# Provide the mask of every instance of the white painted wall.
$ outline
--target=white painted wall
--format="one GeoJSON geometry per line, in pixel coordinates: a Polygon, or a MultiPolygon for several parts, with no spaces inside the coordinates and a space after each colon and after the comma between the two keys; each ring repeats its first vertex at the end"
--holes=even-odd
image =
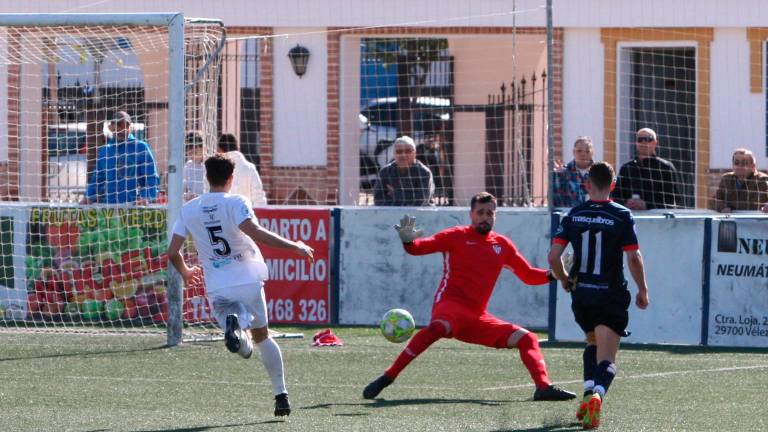
{"type": "Polygon", "coordinates": [[[768,19],[768,11],[763,0],[674,0],[646,0],[642,1],[624,0],[553,0],[554,26],[587,28],[596,27],[732,27],[764,26],[768,19]]]}
{"type": "Polygon", "coordinates": [[[602,160],[603,156],[604,122],[603,124],[604,102],[604,57],[603,46],[600,39],[600,29],[594,29],[568,28],[564,33],[563,66],[563,160],[564,164],[573,159],[572,149],[576,137],[582,135],[588,135],[592,137],[596,160],[602,160]]]}
{"type": "MultiPolygon", "coordinates": [[[[339,269],[341,275],[339,316],[342,324],[375,324],[387,309],[401,307],[411,311],[418,325],[428,324],[433,298],[443,273],[442,253],[423,256],[410,256],[403,249],[399,238],[392,227],[406,213],[416,216],[417,224],[428,235],[452,226],[469,224],[469,208],[418,209],[412,208],[363,208],[344,209],[342,216],[341,259],[339,269]]],[[[501,318],[524,326],[542,328],[546,327],[549,292],[548,285],[526,286],[509,271],[503,270],[489,304],[489,311],[501,318]]],[[[544,211],[511,211],[500,209],[494,230],[511,238],[521,252],[534,267],[547,268],[546,255],[549,243],[549,215],[544,211]]]]}
{"type": "MultiPolygon", "coordinates": [[[[457,26],[511,26],[513,13],[512,1],[506,0],[438,0],[420,1],[398,0],[369,0],[362,3],[358,0],[328,0],[322,1],[300,0],[228,0],[224,2],[213,0],[138,0],[127,2],[116,0],[31,0],[23,2],[2,0],[0,4],[0,13],[27,13],[36,12],[59,13],[76,13],[99,12],[110,13],[133,12],[158,12],[181,11],[188,17],[221,18],[227,26],[261,26],[294,27],[409,25],[450,27],[457,26]]],[[[545,22],[544,0],[516,0],[518,14],[514,17],[519,26],[542,26],[545,22]]]]}
{"type": "MultiPolygon", "coordinates": [[[[415,2],[411,0],[367,0],[363,6],[359,0],[326,0],[321,2],[308,0],[229,0],[225,3],[214,0],[136,0],[129,2],[117,0],[30,0],[22,2],[14,0],[1,0],[0,13],[21,13],[44,12],[50,13],[123,12],[157,12],[182,11],[187,16],[221,18],[227,25],[296,27],[305,26],[373,26],[378,25],[465,26],[510,26],[514,16],[518,26],[545,26],[545,0],[516,0],[517,14],[513,14],[513,2],[506,0],[424,0],[415,2]]],[[[618,27],[657,26],[661,27],[700,26],[733,27],[764,26],[768,21],[768,11],[763,0],[643,0],[553,0],[554,25],[560,27],[618,27]]]]}
{"type": "Polygon", "coordinates": [[[273,50],[274,86],[274,151],[274,166],[325,166],[327,162],[327,38],[324,28],[290,28],[275,28],[275,33],[287,36],[274,38],[273,50]],[[310,53],[306,74],[300,78],[294,73],[288,55],[289,50],[298,44],[306,47],[310,53]]]}
{"type": "MultiPolygon", "coordinates": [[[[633,335],[622,340],[631,343],[653,343],[696,344],[700,343],[702,316],[702,268],[704,223],[703,218],[687,219],[667,219],[656,217],[635,216],[640,247],[644,260],[649,291],[650,305],[647,310],[639,310],[634,304],[637,289],[625,263],[625,273],[632,296],[628,329],[633,335]]],[[[571,298],[559,288],[557,295],[555,338],[564,341],[584,341],[584,334],[575,322],[570,306],[571,298]]]]}
{"type": "Polygon", "coordinates": [[[746,38],[746,28],[723,28],[715,30],[714,38],[711,49],[711,136],[710,167],[732,169],[731,156],[735,148],[743,147],[752,150],[757,159],[757,166],[761,169],[768,169],[768,158],[766,158],[766,93],[750,93],[750,67],[749,44],[746,38]]]}

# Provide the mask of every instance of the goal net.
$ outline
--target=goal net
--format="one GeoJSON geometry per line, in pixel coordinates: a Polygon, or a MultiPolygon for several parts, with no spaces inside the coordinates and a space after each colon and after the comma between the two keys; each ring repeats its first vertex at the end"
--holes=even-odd
{"type": "MultiPolygon", "coordinates": [[[[219,21],[187,19],[173,14],[117,15],[82,15],[0,16],[0,133],[0,325],[14,329],[72,331],[127,331],[163,334],[169,320],[169,275],[165,256],[168,227],[183,202],[182,190],[203,190],[203,178],[193,167],[205,154],[212,154],[216,136],[216,96],[219,66],[218,52],[226,37],[219,21]],[[182,178],[186,159],[193,168],[182,178]]],[[[177,303],[188,323],[204,321],[198,293],[187,289],[177,303]]]]}

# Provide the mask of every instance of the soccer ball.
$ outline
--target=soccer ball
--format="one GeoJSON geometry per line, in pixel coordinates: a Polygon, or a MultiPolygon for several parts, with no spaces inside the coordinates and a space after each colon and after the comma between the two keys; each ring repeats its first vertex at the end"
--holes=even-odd
{"type": "Polygon", "coordinates": [[[415,323],[410,313],[403,309],[392,309],[385,313],[381,321],[380,326],[381,331],[384,337],[391,342],[396,343],[404,342],[410,338],[415,329],[415,323]]]}

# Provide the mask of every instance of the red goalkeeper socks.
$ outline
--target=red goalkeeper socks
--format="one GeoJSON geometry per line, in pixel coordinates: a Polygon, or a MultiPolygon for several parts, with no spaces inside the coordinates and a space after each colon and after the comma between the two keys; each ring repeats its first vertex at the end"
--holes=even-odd
{"type": "Polygon", "coordinates": [[[535,333],[528,333],[520,339],[517,344],[521,359],[527,369],[537,388],[542,389],[547,388],[551,383],[548,377],[545,361],[540,349],[537,337],[535,333]]]}
{"type": "Polygon", "coordinates": [[[431,322],[429,326],[425,327],[415,334],[404,350],[398,356],[392,365],[383,373],[388,377],[393,380],[406,368],[409,363],[417,357],[435,342],[446,335],[446,330],[444,325],[438,322],[431,322]]]}

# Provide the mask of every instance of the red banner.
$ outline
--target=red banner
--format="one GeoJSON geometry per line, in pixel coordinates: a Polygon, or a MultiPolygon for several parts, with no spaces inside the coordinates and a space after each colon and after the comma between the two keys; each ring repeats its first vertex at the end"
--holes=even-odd
{"type": "MultiPolygon", "coordinates": [[[[328,324],[330,320],[329,290],[330,284],[330,211],[326,209],[272,209],[256,208],[255,213],[260,225],[282,236],[295,241],[301,240],[314,249],[314,263],[297,255],[290,251],[259,245],[269,270],[269,279],[265,283],[265,292],[270,323],[307,324],[328,324]]],[[[196,287],[186,286],[184,304],[184,320],[189,323],[196,322],[206,322],[213,319],[205,294],[203,285],[196,287]]]]}
{"type": "Polygon", "coordinates": [[[330,322],[330,309],[329,298],[330,276],[330,211],[326,209],[254,209],[260,225],[282,236],[295,241],[302,241],[314,249],[314,263],[286,250],[259,246],[269,269],[269,279],[265,284],[269,321],[275,323],[326,324],[330,322]]]}

